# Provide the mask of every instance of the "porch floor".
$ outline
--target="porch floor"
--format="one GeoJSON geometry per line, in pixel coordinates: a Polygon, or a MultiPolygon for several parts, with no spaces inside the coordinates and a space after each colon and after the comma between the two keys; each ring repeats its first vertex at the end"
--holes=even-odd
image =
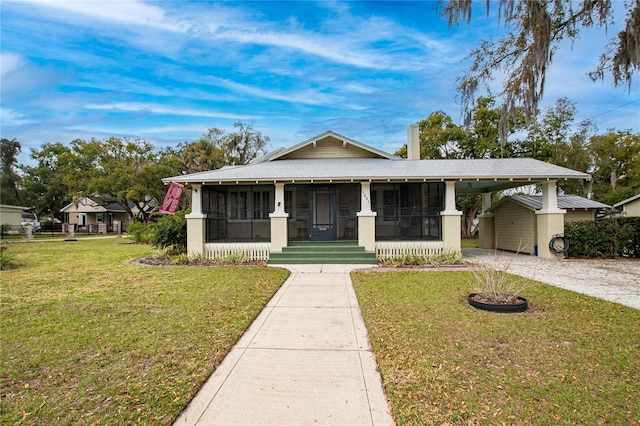
{"type": "Polygon", "coordinates": [[[357,241],[302,241],[298,242],[290,241],[288,246],[284,248],[282,253],[271,253],[269,259],[268,264],[274,265],[275,264],[378,264],[376,254],[371,252],[365,252],[363,247],[358,246],[357,241]]]}

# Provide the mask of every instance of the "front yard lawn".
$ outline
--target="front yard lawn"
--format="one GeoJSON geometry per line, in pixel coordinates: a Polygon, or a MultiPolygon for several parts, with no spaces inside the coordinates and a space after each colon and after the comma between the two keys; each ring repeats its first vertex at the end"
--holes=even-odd
{"type": "Polygon", "coordinates": [[[462,272],[359,272],[351,275],[396,421],[399,425],[486,424],[613,424],[638,425],[640,418],[640,311],[536,282],[529,282],[523,296],[528,298],[531,308],[524,314],[499,314],[474,309],[465,302],[466,296],[477,288],[472,273],[462,272]]]}
{"type": "Polygon", "coordinates": [[[13,244],[9,246],[20,268],[1,272],[0,361],[0,424],[171,424],[290,273],[286,270],[271,268],[146,267],[126,262],[150,253],[150,246],[128,244],[128,239],[13,244]]]}

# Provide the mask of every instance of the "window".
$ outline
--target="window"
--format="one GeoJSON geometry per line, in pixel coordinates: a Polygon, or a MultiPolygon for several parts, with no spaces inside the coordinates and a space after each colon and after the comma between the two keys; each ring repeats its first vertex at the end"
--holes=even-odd
{"type": "Polygon", "coordinates": [[[247,203],[248,203],[247,197],[248,198],[247,191],[231,191],[230,194],[230,219],[248,219],[247,203]]]}
{"type": "MultiPolygon", "coordinates": [[[[293,209],[293,191],[289,190],[285,190],[284,197],[285,206],[285,210],[286,212],[291,213],[293,209]]],[[[290,218],[292,216],[294,216],[290,214],[290,218]]]]}
{"type": "Polygon", "coordinates": [[[396,215],[396,209],[398,206],[398,194],[397,190],[383,190],[383,213],[384,221],[393,221],[397,220],[396,215]]]}
{"type": "Polygon", "coordinates": [[[270,207],[270,191],[254,191],[253,194],[253,219],[269,219],[270,207]]]}

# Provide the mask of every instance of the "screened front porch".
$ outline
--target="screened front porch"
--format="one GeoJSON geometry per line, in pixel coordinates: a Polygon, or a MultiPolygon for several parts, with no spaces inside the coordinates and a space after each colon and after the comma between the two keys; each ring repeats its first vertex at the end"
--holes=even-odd
{"type": "MultiPolygon", "coordinates": [[[[309,241],[358,240],[358,214],[361,210],[362,193],[360,183],[327,185],[301,184],[288,184],[284,186],[284,210],[287,215],[287,241],[309,241]]],[[[442,220],[440,213],[444,208],[444,183],[397,183],[371,184],[369,193],[371,209],[375,214],[375,241],[442,241],[442,220]]],[[[206,243],[239,242],[250,243],[269,242],[271,237],[271,225],[270,214],[276,210],[274,185],[221,186],[203,186],[202,203],[202,213],[206,216],[205,224],[206,243]]]]}

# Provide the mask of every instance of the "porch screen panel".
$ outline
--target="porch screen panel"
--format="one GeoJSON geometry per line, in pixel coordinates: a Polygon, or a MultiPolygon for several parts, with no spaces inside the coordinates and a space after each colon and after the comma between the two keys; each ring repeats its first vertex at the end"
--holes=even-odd
{"type": "Polygon", "coordinates": [[[230,242],[266,242],[270,241],[271,235],[270,236],[271,228],[269,214],[274,211],[274,185],[253,185],[251,186],[233,186],[226,189],[227,202],[226,215],[226,240],[230,242]]]}
{"type": "Polygon", "coordinates": [[[222,241],[226,241],[226,191],[215,190],[208,188],[203,188],[203,213],[207,216],[206,223],[206,242],[222,241]]]}
{"type": "Polygon", "coordinates": [[[338,213],[337,220],[338,232],[337,239],[354,240],[358,240],[357,225],[357,214],[361,209],[361,188],[359,184],[346,184],[344,185],[337,185],[337,195],[338,213]]]}
{"type": "Polygon", "coordinates": [[[440,212],[443,208],[444,200],[444,183],[431,183],[371,184],[372,210],[377,211],[376,224],[376,240],[398,241],[405,240],[442,240],[440,212]]]}
{"type": "Polygon", "coordinates": [[[309,208],[308,204],[309,198],[309,185],[289,184],[285,186],[285,212],[289,214],[288,223],[288,241],[294,241],[309,240],[309,208]]]}

